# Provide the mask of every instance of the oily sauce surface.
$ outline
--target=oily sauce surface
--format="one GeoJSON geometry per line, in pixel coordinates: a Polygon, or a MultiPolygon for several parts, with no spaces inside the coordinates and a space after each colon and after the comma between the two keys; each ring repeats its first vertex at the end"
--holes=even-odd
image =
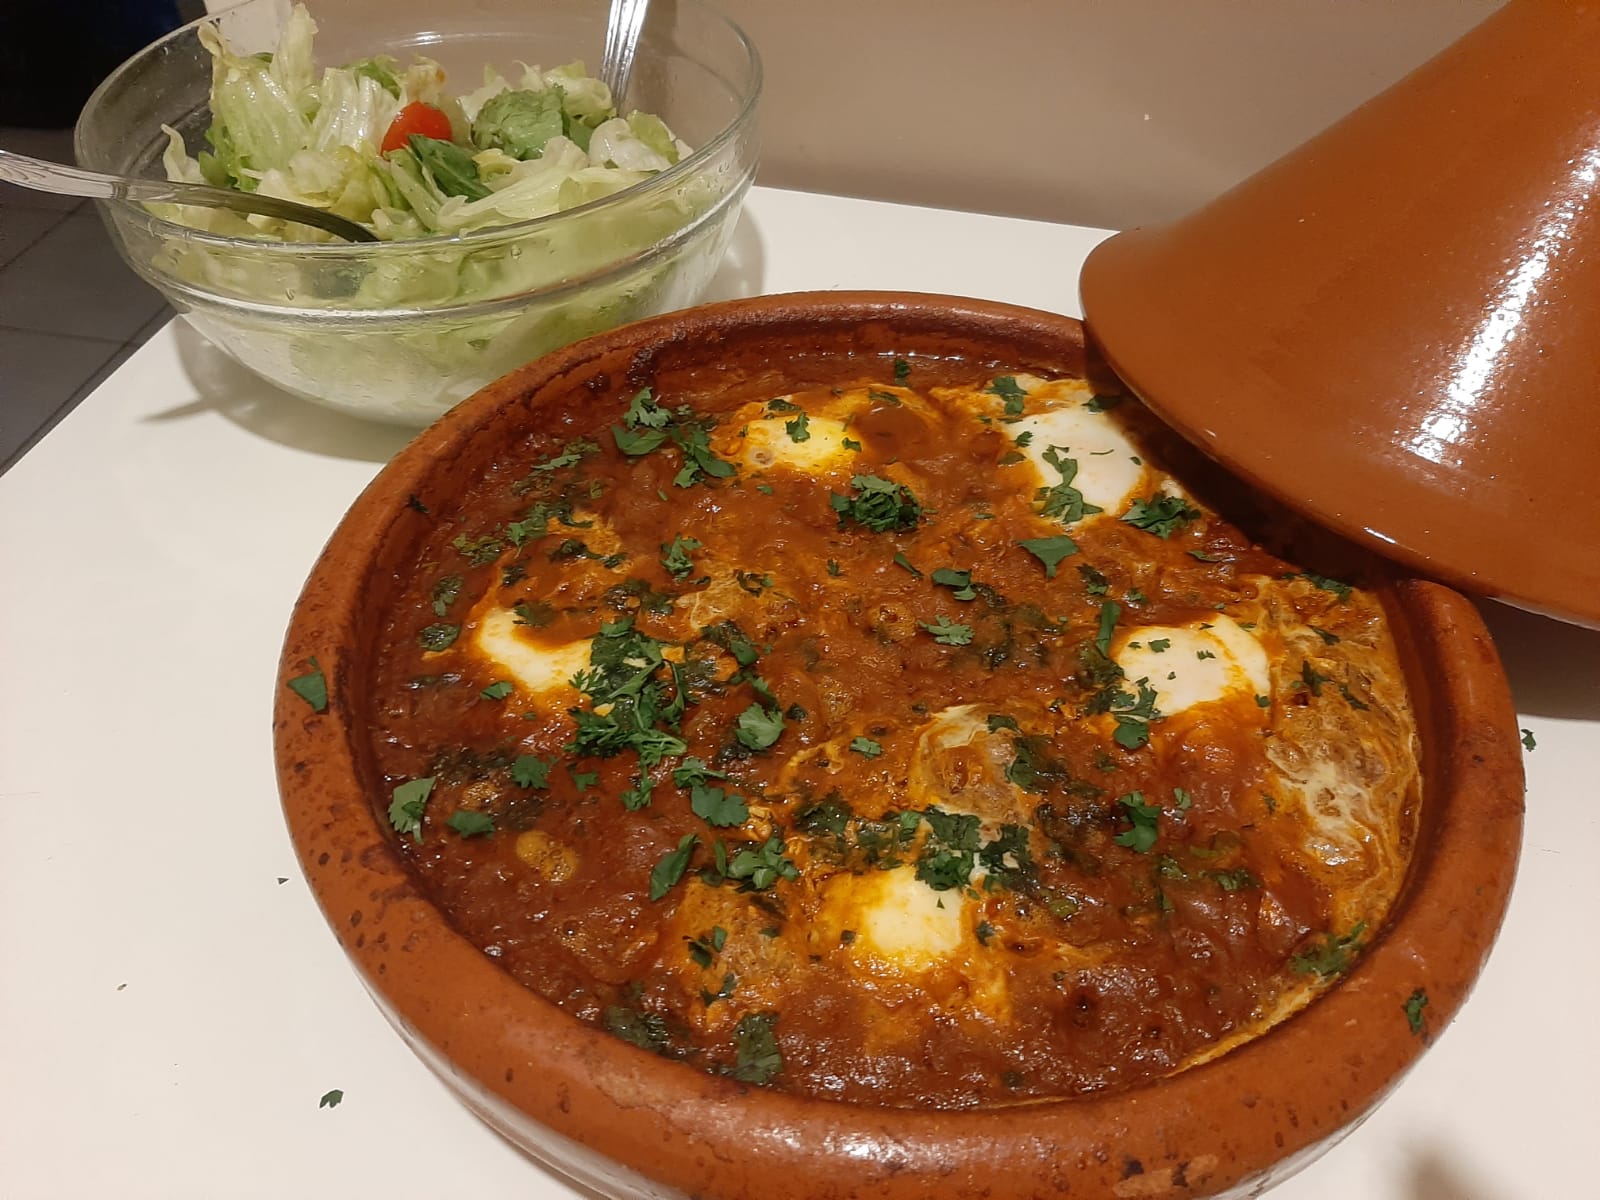
{"type": "Polygon", "coordinates": [[[1096,397],[1083,382],[981,373],[957,384],[902,361],[864,364],[861,384],[736,403],[648,395],[572,403],[453,505],[429,508],[435,529],[386,625],[375,681],[374,751],[387,788],[376,801],[425,889],[460,931],[532,990],[643,1047],[743,1081],[847,1100],[905,1106],[986,1106],[1121,1087],[1184,1067],[1264,1030],[1345,970],[1380,923],[1403,876],[1418,802],[1414,729],[1380,605],[1367,591],[1307,573],[1255,545],[1160,467],[1166,433],[1132,401],[1096,397]]]}

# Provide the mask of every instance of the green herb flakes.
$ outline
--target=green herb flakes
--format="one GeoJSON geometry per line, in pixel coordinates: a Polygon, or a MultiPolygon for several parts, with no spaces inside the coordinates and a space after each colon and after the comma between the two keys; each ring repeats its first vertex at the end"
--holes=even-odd
{"type": "Polygon", "coordinates": [[[1182,497],[1162,494],[1147,499],[1136,499],[1121,519],[1136,528],[1165,539],[1190,522],[1199,518],[1202,514],[1182,497]]]}
{"type": "Polygon", "coordinates": [[[325,677],[316,658],[312,656],[305,661],[311,669],[305,673],[286,680],[286,686],[309,705],[315,713],[326,712],[328,705],[328,692],[325,677]]]}
{"type": "Polygon", "coordinates": [[[398,785],[393,789],[387,815],[393,830],[401,835],[411,834],[416,842],[421,844],[423,817],[428,799],[435,785],[434,777],[424,777],[398,785]]]}
{"type": "Polygon", "coordinates": [[[752,704],[740,714],[737,720],[736,737],[740,744],[754,750],[762,750],[774,744],[781,735],[784,725],[784,715],[779,711],[765,709],[758,704],[752,704]]]}
{"type": "Polygon", "coordinates": [[[864,736],[857,736],[849,743],[849,749],[868,758],[875,758],[882,754],[882,747],[880,743],[864,736]]]}
{"type": "Polygon", "coordinates": [[[1059,564],[1064,558],[1076,553],[1078,548],[1074,540],[1066,535],[1022,540],[1016,544],[1040,560],[1044,566],[1046,578],[1055,578],[1059,564]]]}
{"type": "Polygon", "coordinates": [[[517,787],[543,789],[548,787],[549,774],[554,764],[536,756],[524,754],[516,756],[511,765],[510,772],[512,781],[517,787]]]}
{"type": "Polygon", "coordinates": [[[446,823],[449,827],[463,837],[482,836],[492,834],[495,827],[492,817],[488,814],[474,810],[462,809],[453,814],[446,823]]]}
{"type": "Polygon", "coordinates": [[[1137,790],[1118,797],[1116,802],[1122,805],[1131,823],[1130,829],[1114,837],[1115,844],[1132,849],[1135,853],[1148,853],[1158,840],[1160,805],[1146,804],[1144,794],[1137,790]]]}
{"type": "Polygon", "coordinates": [[[733,1078],[741,1082],[761,1085],[769,1082],[783,1069],[783,1060],[775,1035],[776,1013],[748,1013],[740,1019],[735,1029],[736,1062],[731,1072],[733,1078]]]}
{"type": "Polygon", "coordinates": [[[802,443],[810,439],[809,422],[808,415],[804,412],[800,412],[795,418],[785,423],[785,429],[791,441],[795,443],[802,443]]]}
{"type": "Polygon", "coordinates": [[[431,652],[441,652],[449,648],[456,640],[460,633],[460,626],[441,622],[428,625],[419,632],[418,641],[424,650],[431,652]]]}
{"type": "Polygon", "coordinates": [[[1004,405],[1004,413],[1009,416],[1020,416],[1023,412],[1027,393],[1018,383],[1014,376],[1003,376],[995,379],[984,391],[1000,398],[1004,405]]]}
{"type": "Polygon", "coordinates": [[[943,645],[962,646],[970,644],[975,633],[971,626],[951,623],[942,613],[933,623],[919,622],[920,627],[933,635],[936,642],[943,645]]]}
{"type": "Polygon", "coordinates": [[[344,1092],[340,1089],[331,1089],[320,1097],[318,1105],[319,1109],[324,1108],[335,1108],[341,1103],[344,1097],[344,1092]]]}
{"type": "Polygon", "coordinates": [[[649,881],[649,898],[653,901],[659,901],[677,884],[684,874],[699,838],[694,834],[687,834],[679,841],[678,846],[659,861],[651,871],[649,881]]]}
{"type": "Polygon", "coordinates": [[[1429,999],[1425,989],[1418,986],[1401,1005],[1411,1033],[1419,1036],[1424,1033],[1426,1024],[1423,1010],[1429,1005],[1429,999]]]}
{"type": "Polygon", "coordinates": [[[873,532],[916,528],[923,510],[915,497],[903,485],[871,475],[858,475],[851,478],[851,487],[855,490],[853,495],[830,494],[830,505],[838,515],[838,525],[841,530],[853,524],[873,532]]]}
{"type": "Polygon", "coordinates": [[[498,680],[488,685],[480,691],[480,696],[485,699],[495,701],[501,700],[512,694],[514,690],[513,684],[505,680],[498,680]]]}
{"type": "Polygon", "coordinates": [[[970,571],[948,568],[938,568],[931,574],[931,581],[936,585],[952,589],[953,598],[959,601],[969,601],[977,598],[977,592],[973,589],[970,571]]]}

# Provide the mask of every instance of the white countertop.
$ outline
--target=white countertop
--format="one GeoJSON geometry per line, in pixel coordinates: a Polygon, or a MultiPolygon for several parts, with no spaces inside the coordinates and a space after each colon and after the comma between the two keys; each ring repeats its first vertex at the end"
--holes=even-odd
{"type": "MultiPolygon", "coordinates": [[[[278,644],[304,576],[341,513],[408,435],[334,414],[274,392],[176,321],[154,337],[0,481],[0,1197],[567,1197],[580,1194],[519,1154],[458,1105],[389,1028],[345,961],[301,877],[277,806],[270,722],[278,644]],[[337,1108],[318,1108],[331,1088],[345,1093],[337,1108]]],[[[1592,924],[1600,856],[1600,635],[1488,605],[1523,719],[1539,745],[1528,757],[1527,843],[1506,927],[1475,993],[1455,1023],[1379,1111],[1329,1155],[1272,1194],[1285,1200],[1547,1200],[1600,1194],[1587,1153],[1600,1127],[1600,943],[1592,924]]],[[[756,188],[711,298],[815,288],[886,288],[967,294],[1077,314],[1077,268],[1103,231],[756,188]]]]}

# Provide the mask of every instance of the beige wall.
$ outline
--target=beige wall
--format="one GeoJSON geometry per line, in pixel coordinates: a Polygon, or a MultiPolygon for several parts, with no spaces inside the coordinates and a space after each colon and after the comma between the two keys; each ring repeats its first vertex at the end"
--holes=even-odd
{"type": "Polygon", "coordinates": [[[770,184],[1118,228],[1173,216],[1219,193],[1377,93],[1499,7],[1494,0],[714,0],[745,27],[766,60],[762,181],[770,184]]]}
{"type": "MultiPolygon", "coordinates": [[[[1224,190],[1381,90],[1495,10],[1504,0],[711,0],[747,29],[766,62],[761,182],[781,186],[1118,228],[1176,215],[1224,190]]],[[[431,13],[427,0],[305,0],[313,11],[401,3],[431,13]]],[[[475,8],[504,8],[537,21],[539,0],[454,0],[475,8]]],[[[204,0],[214,10],[237,0],[204,0]]]]}

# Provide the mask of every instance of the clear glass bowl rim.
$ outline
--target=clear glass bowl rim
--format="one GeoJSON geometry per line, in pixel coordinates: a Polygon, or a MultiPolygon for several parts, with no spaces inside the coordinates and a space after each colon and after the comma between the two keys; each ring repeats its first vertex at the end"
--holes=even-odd
{"type": "MultiPolygon", "coordinates": [[[[677,0],[725,27],[744,52],[750,80],[735,117],[706,142],[662,173],[587,204],[547,215],[466,233],[367,243],[286,241],[232,237],[213,233],[159,217],[139,203],[111,201],[131,206],[159,236],[181,238],[220,250],[245,251],[267,255],[374,258],[436,248],[467,249],[492,246],[501,241],[518,239],[540,228],[610,208],[621,208],[640,198],[675,186],[679,180],[692,175],[751,124],[763,87],[762,63],[755,47],[738,23],[704,0],[677,0]]],[[[86,122],[102,106],[104,97],[135,64],[159,52],[164,46],[194,32],[200,25],[216,21],[243,4],[236,4],[193,20],[139,50],[102,81],[83,106],[74,130],[74,150],[81,163],[81,143],[86,122]]],[[[242,0],[246,4],[263,0],[242,0]]]]}

